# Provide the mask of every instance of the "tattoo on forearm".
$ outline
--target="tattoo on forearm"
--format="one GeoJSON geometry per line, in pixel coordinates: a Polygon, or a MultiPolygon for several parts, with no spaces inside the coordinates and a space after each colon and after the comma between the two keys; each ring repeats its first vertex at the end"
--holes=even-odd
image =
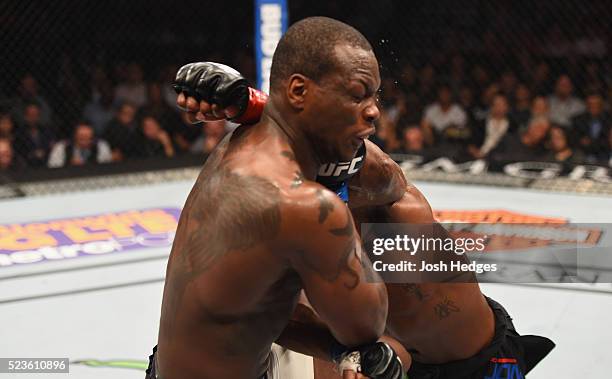
{"type": "Polygon", "coordinates": [[[451,315],[451,313],[456,312],[460,312],[460,308],[451,300],[447,298],[446,296],[442,302],[437,304],[434,308],[434,310],[439,319],[443,319],[451,315]]]}
{"type": "Polygon", "coordinates": [[[318,220],[319,224],[324,223],[328,216],[334,209],[334,205],[324,193],[321,189],[318,189],[316,193],[319,201],[319,218],[318,220]]]}

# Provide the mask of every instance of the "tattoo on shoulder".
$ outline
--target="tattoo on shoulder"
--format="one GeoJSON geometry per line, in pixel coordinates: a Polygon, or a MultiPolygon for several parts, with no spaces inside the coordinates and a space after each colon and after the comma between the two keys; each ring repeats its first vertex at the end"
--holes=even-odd
{"type": "Polygon", "coordinates": [[[429,300],[431,296],[423,291],[420,285],[411,283],[405,283],[407,284],[402,284],[400,288],[401,288],[406,292],[411,295],[414,295],[418,300],[423,302],[424,301],[429,300]]]}
{"type": "Polygon", "coordinates": [[[443,319],[451,315],[451,313],[456,312],[460,312],[460,308],[451,300],[447,297],[446,296],[442,302],[435,305],[434,310],[439,319],[443,319]]]}
{"type": "Polygon", "coordinates": [[[321,189],[318,189],[316,193],[319,201],[319,218],[318,220],[319,224],[324,223],[328,216],[334,209],[334,205],[324,193],[321,189]]]}
{"type": "Polygon", "coordinates": [[[186,269],[196,276],[205,271],[219,257],[231,251],[246,249],[264,241],[273,239],[279,231],[281,222],[280,207],[280,196],[278,188],[262,177],[241,175],[222,169],[209,175],[205,179],[196,183],[184,210],[185,220],[180,224],[174,248],[181,259],[186,265],[186,269]]]}
{"type": "Polygon", "coordinates": [[[351,214],[348,207],[345,207],[346,217],[346,221],[345,225],[339,228],[334,228],[329,230],[330,233],[337,236],[348,236],[352,237],[354,232],[354,227],[351,214]]]}

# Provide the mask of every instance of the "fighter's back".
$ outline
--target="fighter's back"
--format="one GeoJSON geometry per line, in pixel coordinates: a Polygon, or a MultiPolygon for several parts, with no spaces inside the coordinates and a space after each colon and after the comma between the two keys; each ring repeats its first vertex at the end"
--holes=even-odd
{"type": "Polygon", "coordinates": [[[167,270],[159,338],[159,365],[166,378],[181,377],[255,377],[260,375],[271,344],[281,331],[292,311],[300,288],[299,278],[275,249],[281,227],[281,208],[284,201],[283,186],[290,187],[292,178],[281,174],[296,164],[288,159],[274,162],[270,156],[271,146],[262,151],[259,140],[246,130],[257,126],[243,126],[238,132],[224,140],[208,159],[188,198],[181,216],[167,270]]]}

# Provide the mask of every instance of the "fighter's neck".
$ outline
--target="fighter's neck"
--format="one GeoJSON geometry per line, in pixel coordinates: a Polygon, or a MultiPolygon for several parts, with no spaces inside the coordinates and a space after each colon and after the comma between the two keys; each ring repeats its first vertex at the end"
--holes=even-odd
{"type": "Polygon", "coordinates": [[[266,123],[272,128],[278,131],[281,137],[287,141],[293,151],[296,161],[301,168],[305,178],[314,180],[321,165],[321,161],[317,155],[315,150],[310,140],[300,127],[288,121],[274,106],[270,101],[265,107],[260,121],[266,123]]]}

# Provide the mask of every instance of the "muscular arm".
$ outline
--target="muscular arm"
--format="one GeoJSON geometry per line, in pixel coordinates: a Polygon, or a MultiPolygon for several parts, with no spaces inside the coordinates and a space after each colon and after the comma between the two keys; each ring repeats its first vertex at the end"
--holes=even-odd
{"type": "Polygon", "coordinates": [[[326,361],[330,361],[330,354],[332,347],[336,341],[325,324],[321,321],[313,310],[307,305],[306,301],[300,300],[296,307],[292,316],[289,322],[276,342],[285,348],[326,361]]]}
{"type": "MultiPolygon", "coordinates": [[[[300,300],[289,323],[281,335],[276,342],[288,349],[326,361],[330,361],[332,346],[337,345],[337,341],[332,336],[327,327],[320,319],[310,306],[307,299],[302,295],[300,300]]],[[[412,360],[411,356],[401,344],[395,339],[386,335],[379,337],[379,341],[388,343],[393,349],[399,357],[403,364],[404,370],[407,371],[411,364],[412,360]]]]}
{"type": "MultiPolygon", "coordinates": [[[[306,201],[302,207],[306,210],[290,216],[294,220],[296,231],[300,236],[297,251],[290,256],[291,265],[301,277],[305,294],[323,322],[328,326],[333,336],[344,345],[352,347],[377,341],[384,329],[387,312],[387,296],[384,283],[372,281],[373,277],[367,278],[364,267],[368,267],[369,263],[362,264],[361,260],[368,258],[361,251],[361,247],[350,212],[344,203],[334,194],[318,185],[314,185],[316,200],[312,202],[306,201]]],[[[375,275],[372,271],[367,275],[375,275]]]]}

